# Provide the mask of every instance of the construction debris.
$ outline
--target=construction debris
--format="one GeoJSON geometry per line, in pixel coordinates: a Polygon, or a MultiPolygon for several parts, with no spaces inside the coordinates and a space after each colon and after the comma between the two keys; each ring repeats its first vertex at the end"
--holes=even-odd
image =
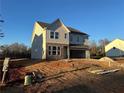
{"type": "Polygon", "coordinates": [[[101,75],[111,73],[119,71],[121,69],[114,69],[112,70],[97,70],[87,71],[94,74],[96,74],[101,75]]]}
{"type": "Polygon", "coordinates": [[[94,70],[90,71],[87,71],[94,74],[96,74],[100,72],[105,71],[103,70],[94,70]]]}
{"type": "Polygon", "coordinates": [[[31,74],[26,74],[24,83],[25,87],[26,85],[30,85],[32,82],[32,78],[31,74]]]}
{"type": "Polygon", "coordinates": [[[121,69],[115,69],[111,70],[107,70],[97,73],[98,74],[106,74],[116,72],[120,70],[121,69]]]}

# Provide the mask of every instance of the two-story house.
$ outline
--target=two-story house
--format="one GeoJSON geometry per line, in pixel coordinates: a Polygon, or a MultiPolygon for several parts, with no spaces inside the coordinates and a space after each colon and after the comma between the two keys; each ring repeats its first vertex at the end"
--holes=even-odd
{"type": "Polygon", "coordinates": [[[34,26],[34,28],[32,36],[32,40],[31,57],[33,59],[57,59],[74,58],[89,58],[89,50],[87,44],[88,38],[88,34],[81,32],[75,29],[64,25],[62,21],[59,19],[58,19],[51,23],[49,23],[41,22],[37,21],[34,26]]]}

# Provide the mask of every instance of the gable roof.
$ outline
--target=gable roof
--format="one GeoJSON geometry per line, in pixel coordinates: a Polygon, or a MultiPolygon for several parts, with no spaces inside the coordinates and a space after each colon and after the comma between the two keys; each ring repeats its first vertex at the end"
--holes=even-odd
{"type": "Polygon", "coordinates": [[[55,30],[64,24],[58,19],[56,20],[50,24],[50,25],[46,28],[51,30],[55,30]]]}
{"type": "MultiPolygon", "coordinates": [[[[54,30],[61,26],[62,24],[63,26],[63,24],[60,19],[58,19],[56,20],[50,24],[50,23],[43,22],[37,21],[37,22],[41,27],[46,28],[50,30],[54,30]]],[[[76,29],[68,26],[66,26],[68,30],[72,33],[76,33],[85,35],[89,35],[76,29]]]]}
{"type": "Polygon", "coordinates": [[[114,47],[119,49],[123,51],[124,51],[124,40],[118,39],[116,39],[114,40],[107,45],[105,47],[105,52],[106,52],[113,48],[114,47]]]}

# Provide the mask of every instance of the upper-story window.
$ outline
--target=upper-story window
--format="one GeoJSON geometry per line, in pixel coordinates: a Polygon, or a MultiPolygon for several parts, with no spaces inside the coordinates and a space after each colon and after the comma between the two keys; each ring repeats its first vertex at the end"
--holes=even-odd
{"type": "Polygon", "coordinates": [[[73,37],[71,35],[70,40],[71,41],[73,41],[73,37]]]}
{"type": "Polygon", "coordinates": [[[65,32],[65,40],[67,38],[67,34],[65,32]]]}
{"type": "Polygon", "coordinates": [[[57,32],[55,32],[55,39],[58,39],[59,37],[59,33],[57,32]]]}
{"type": "Polygon", "coordinates": [[[54,37],[54,32],[50,32],[50,38],[53,39],[54,37]]]}
{"type": "Polygon", "coordinates": [[[57,32],[50,32],[50,38],[53,39],[58,39],[59,37],[59,33],[57,32]]]}
{"type": "Polygon", "coordinates": [[[77,42],[79,42],[79,36],[77,36],[77,42]]]}

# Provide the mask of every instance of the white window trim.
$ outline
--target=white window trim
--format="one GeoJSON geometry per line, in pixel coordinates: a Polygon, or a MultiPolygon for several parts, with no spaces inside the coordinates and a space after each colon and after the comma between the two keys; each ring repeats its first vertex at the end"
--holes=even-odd
{"type": "Polygon", "coordinates": [[[50,39],[54,39],[55,38],[55,34],[54,36],[55,33],[52,31],[49,32],[49,37],[50,39]],[[53,32],[54,34],[53,33],[53,38],[51,38],[51,32],[53,32]]]}
{"type": "Polygon", "coordinates": [[[59,32],[57,32],[58,34],[58,38],[54,38],[56,37],[56,32],[52,31],[49,31],[49,38],[52,39],[59,39],[59,32]],[[53,34],[53,38],[51,38],[51,32],[55,33],[53,34]]]}
{"type": "Polygon", "coordinates": [[[49,50],[49,46],[48,47],[48,55],[51,56],[57,56],[61,56],[61,48],[60,46],[56,46],[55,45],[56,49],[57,50],[53,50],[53,47],[55,46],[51,46],[50,45],[51,49],[52,50],[49,50]],[[56,51],[56,53],[57,54],[53,55],[53,51],[56,51]],[[60,52],[60,54],[58,55],[58,51],[60,52]],[[57,49],[59,48],[57,47],[60,47],[60,50],[57,49]],[[51,53],[49,54],[50,51],[51,53]]]}

